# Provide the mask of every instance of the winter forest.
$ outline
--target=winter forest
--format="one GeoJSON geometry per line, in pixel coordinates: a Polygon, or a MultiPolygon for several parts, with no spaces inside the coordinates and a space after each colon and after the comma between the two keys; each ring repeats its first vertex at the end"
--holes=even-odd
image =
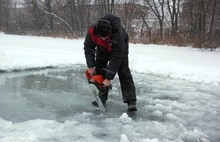
{"type": "Polygon", "coordinates": [[[197,48],[208,48],[212,50],[220,46],[220,0],[0,0],[0,31],[10,34],[27,35],[37,35],[57,37],[63,37],[74,38],[83,37],[87,31],[88,26],[96,20],[106,14],[109,13],[119,16],[124,27],[129,34],[131,42],[136,43],[144,43],[167,44],[182,46],[190,45],[197,48]]]}

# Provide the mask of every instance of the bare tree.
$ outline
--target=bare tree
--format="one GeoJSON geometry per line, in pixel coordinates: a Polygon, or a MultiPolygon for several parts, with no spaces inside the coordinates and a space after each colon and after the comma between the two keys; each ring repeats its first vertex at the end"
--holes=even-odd
{"type": "Polygon", "coordinates": [[[6,32],[10,30],[9,27],[10,29],[10,19],[9,21],[10,17],[10,14],[11,0],[0,0],[0,31],[2,30],[6,32]]]}
{"type": "Polygon", "coordinates": [[[220,9],[219,11],[220,6],[220,2],[216,0],[211,0],[211,4],[210,15],[211,19],[210,17],[210,22],[208,32],[208,37],[207,41],[209,42],[206,43],[206,47],[214,49],[214,48],[218,48],[220,45],[220,40],[219,42],[220,34],[220,29],[219,31],[220,26],[218,25],[220,22],[219,17],[220,19],[220,9]],[[215,30],[212,29],[216,28],[215,29],[215,30]],[[216,21],[219,20],[218,22],[216,21]],[[218,12],[217,10],[218,8],[218,12]]]}
{"type": "Polygon", "coordinates": [[[188,28],[189,29],[190,37],[188,38],[197,40],[196,45],[198,47],[205,47],[203,48],[211,47],[209,48],[217,47],[219,46],[219,42],[217,42],[219,37],[217,33],[219,32],[213,32],[213,29],[218,29],[219,27],[219,21],[218,23],[219,14],[220,2],[217,0],[186,0],[183,6],[183,15],[186,15],[182,17],[185,22],[186,28],[188,28]]]}
{"type": "Polygon", "coordinates": [[[141,31],[141,35],[143,35],[143,26],[145,25],[147,27],[148,33],[149,41],[151,41],[152,33],[152,28],[151,28],[146,20],[148,18],[149,14],[149,10],[147,8],[145,11],[141,11],[140,16],[141,17],[144,24],[142,27],[141,31]]]}
{"type": "Polygon", "coordinates": [[[124,23],[123,21],[125,29],[128,31],[130,30],[131,22],[133,18],[136,7],[135,2],[135,0],[129,0],[127,1],[125,0],[124,7],[124,12],[123,19],[124,23]]]}
{"type": "MultiPolygon", "coordinates": [[[[214,22],[216,18],[220,18],[214,15],[218,15],[216,9],[217,11],[217,0],[212,0],[213,2],[212,1],[212,5],[211,8],[212,6],[211,16],[211,20],[209,28],[209,33],[211,34],[213,31],[214,22]]],[[[219,13],[220,15],[220,12],[219,13]]]]}
{"type": "Polygon", "coordinates": [[[180,4],[181,0],[167,0],[167,7],[170,15],[171,23],[171,33],[173,37],[176,36],[178,29],[179,11],[180,13],[180,4]]]}
{"type": "MultiPolygon", "coordinates": [[[[48,14],[47,16],[47,20],[48,22],[47,23],[49,24],[47,24],[49,28],[49,30],[53,31],[54,29],[53,15],[52,14],[48,14]]],[[[45,13],[53,13],[52,10],[52,0],[45,0],[45,13]]]]}
{"type": "Polygon", "coordinates": [[[114,12],[114,8],[115,0],[111,0],[110,6],[111,5],[110,9],[110,13],[113,13],[114,12]]]}
{"type": "Polygon", "coordinates": [[[154,14],[157,18],[159,22],[160,30],[160,37],[163,38],[163,30],[164,26],[165,14],[164,12],[165,8],[165,0],[144,0],[150,8],[154,14]]]}
{"type": "Polygon", "coordinates": [[[36,0],[25,0],[25,6],[29,14],[30,15],[26,15],[29,16],[30,20],[29,18],[30,21],[28,22],[31,24],[31,28],[33,28],[30,30],[43,30],[46,23],[45,21],[44,14],[40,11],[42,11],[40,7],[41,7],[42,4],[40,3],[36,0]]]}

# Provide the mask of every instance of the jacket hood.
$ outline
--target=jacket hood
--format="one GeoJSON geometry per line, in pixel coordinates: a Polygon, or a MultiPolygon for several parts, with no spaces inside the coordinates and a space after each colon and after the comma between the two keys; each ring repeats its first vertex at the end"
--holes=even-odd
{"type": "Polygon", "coordinates": [[[120,31],[121,25],[121,23],[120,18],[111,14],[108,14],[106,15],[100,19],[105,19],[109,20],[112,25],[119,31],[120,31]]]}

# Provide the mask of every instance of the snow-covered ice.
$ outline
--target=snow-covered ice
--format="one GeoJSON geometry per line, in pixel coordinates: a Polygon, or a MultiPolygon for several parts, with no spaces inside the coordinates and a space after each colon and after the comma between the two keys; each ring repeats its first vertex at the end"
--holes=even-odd
{"type": "Polygon", "coordinates": [[[86,68],[83,47],[83,39],[75,39],[75,40],[56,38],[24,36],[8,35],[1,33],[0,38],[0,133],[0,142],[51,142],[60,141],[65,142],[74,141],[81,142],[85,141],[106,142],[118,141],[119,142],[220,142],[220,136],[220,52],[210,52],[202,51],[188,47],[175,47],[163,45],[152,45],[130,44],[130,50],[129,54],[131,71],[136,85],[138,104],[137,103],[138,111],[133,114],[129,114],[126,110],[126,104],[122,103],[118,78],[112,81],[113,89],[109,95],[109,100],[107,103],[107,113],[101,113],[95,108],[90,106],[90,102],[94,98],[86,94],[89,92],[86,86],[87,82],[84,78],[83,73],[86,68]],[[51,69],[47,67],[56,67],[51,69]],[[48,68],[43,70],[37,69],[48,68]]]}

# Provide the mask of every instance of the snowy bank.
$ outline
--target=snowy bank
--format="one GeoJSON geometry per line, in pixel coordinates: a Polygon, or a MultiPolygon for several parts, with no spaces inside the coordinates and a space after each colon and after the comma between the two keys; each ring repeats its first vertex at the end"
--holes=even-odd
{"type": "MultiPolygon", "coordinates": [[[[162,45],[152,45],[134,44],[130,44],[130,66],[131,70],[141,73],[152,74],[157,74],[158,76],[162,76],[193,81],[204,83],[213,84],[220,84],[220,52],[203,52],[189,47],[185,48],[162,45]]],[[[83,45],[84,40],[82,39],[75,40],[57,38],[41,37],[25,36],[21,36],[0,34],[0,71],[6,71],[21,70],[33,68],[58,67],[64,67],[71,66],[74,64],[85,64],[83,45]]]]}

